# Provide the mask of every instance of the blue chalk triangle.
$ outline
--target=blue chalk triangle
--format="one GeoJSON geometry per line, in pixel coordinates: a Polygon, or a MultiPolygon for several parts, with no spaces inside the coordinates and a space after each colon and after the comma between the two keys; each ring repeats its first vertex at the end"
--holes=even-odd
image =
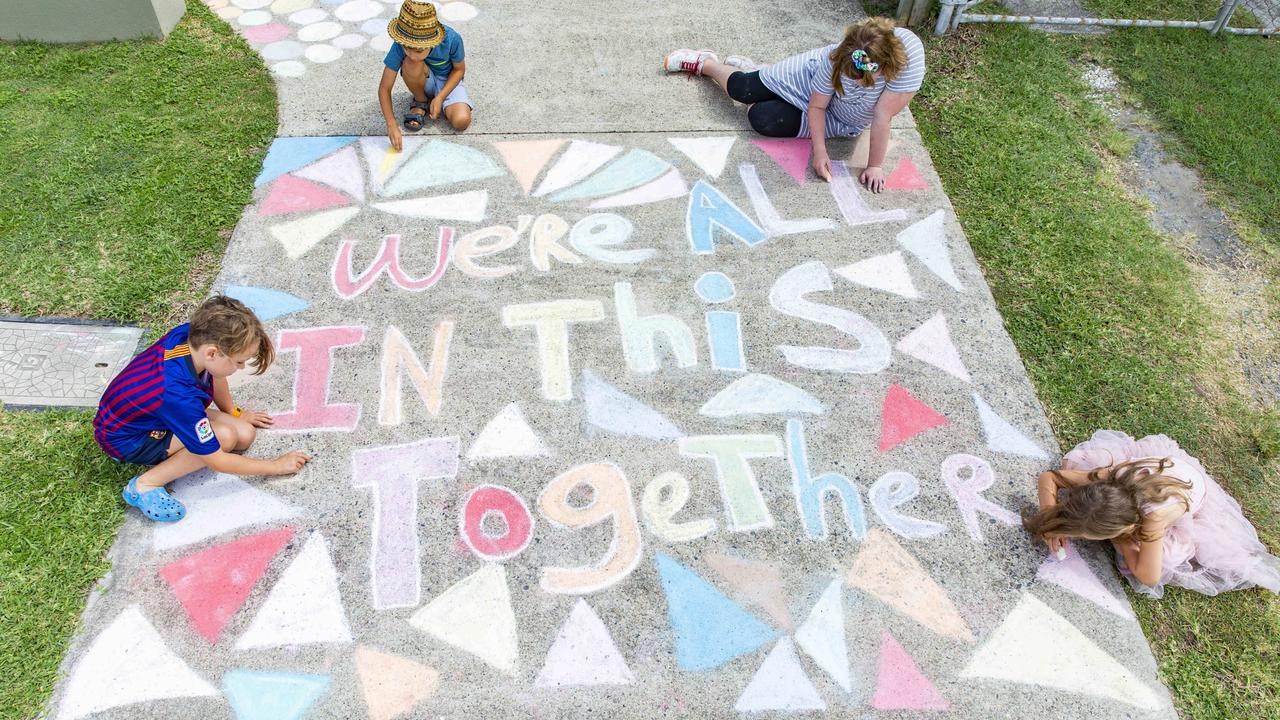
{"type": "Polygon", "coordinates": [[[669,163],[650,152],[643,150],[633,149],[603,170],[575,186],[552,195],[551,200],[557,202],[567,200],[591,198],[618,193],[634,188],[656,179],[672,167],[669,163]]]}
{"type": "Polygon", "coordinates": [[[280,137],[273,142],[263,163],[263,167],[255,182],[255,186],[260,186],[284,174],[300,168],[333,152],[355,141],[356,136],[333,136],[331,137],[280,137]]]}
{"type": "Polygon", "coordinates": [[[667,602],[668,617],[675,636],[677,662],[682,670],[697,671],[715,668],[756,649],[776,638],[778,634],[732,601],[697,574],[665,554],[657,553],[656,560],[667,602]]]}
{"type": "Polygon", "coordinates": [[[308,309],[311,305],[304,300],[286,292],[264,288],[248,286],[229,286],[225,289],[224,294],[240,301],[249,307],[261,321],[267,321],[290,314],[308,309]]]}
{"type": "Polygon", "coordinates": [[[455,143],[432,140],[405,162],[403,166],[385,187],[382,194],[391,196],[398,195],[439,185],[489,178],[506,174],[489,156],[473,148],[455,143]]]}
{"type": "Polygon", "coordinates": [[[276,672],[259,672],[240,670],[231,670],[224,675],[223,681],[225,694],[238,720],[300,720],[317,700],[329,690],[330,677],[326,675],[276,672]]]}

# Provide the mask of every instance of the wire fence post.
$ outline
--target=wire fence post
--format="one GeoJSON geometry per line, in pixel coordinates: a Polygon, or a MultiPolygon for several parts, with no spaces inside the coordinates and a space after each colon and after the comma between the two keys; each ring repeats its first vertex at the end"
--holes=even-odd
{"type": "Polygon", "coordinates": [[[1241,0],[1225,0],[1220,8],[1216,19],[1210,31],[1212,35],[1218,35],[1229,21],[1239,4],[1241,0]]]}

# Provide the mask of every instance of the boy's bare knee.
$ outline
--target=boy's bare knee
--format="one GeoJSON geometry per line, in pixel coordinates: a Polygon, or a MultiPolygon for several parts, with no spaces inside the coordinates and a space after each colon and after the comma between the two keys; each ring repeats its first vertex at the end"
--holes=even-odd
{"type": "Polygon", "coordinates": [[[236,449],[241,450],[248,449],[256,438],[257,429],[250,423],[241,419],[237,418],[236,428],[237,434],[237,445],[236,449]]]}
{"type": "Polygon", "coordinates": [[[219,422],[214,422],[214,432],[222,450],[228,452],[235,449],[239,440],[239,434],[235,426],[229,423],[219,422]]]}
{"type": "Polygon", "coordinates": [[[469,110],[465,110],[448,117],[450,123],[453,128],[458,131],[464,131],[469,127],[471,120],[471,114],[469,110]]]}

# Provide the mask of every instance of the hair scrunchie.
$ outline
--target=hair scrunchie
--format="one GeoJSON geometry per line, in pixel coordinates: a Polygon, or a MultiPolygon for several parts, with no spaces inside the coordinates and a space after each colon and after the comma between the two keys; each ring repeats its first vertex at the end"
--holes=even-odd
{"type": "Polygon", "coordinates": [[[852,60],[856,69],[864,73],[873,73],[879,70],[879,64],[870,60],[868,53],[865,50],[857,49],[852,52],[852,60]]]}

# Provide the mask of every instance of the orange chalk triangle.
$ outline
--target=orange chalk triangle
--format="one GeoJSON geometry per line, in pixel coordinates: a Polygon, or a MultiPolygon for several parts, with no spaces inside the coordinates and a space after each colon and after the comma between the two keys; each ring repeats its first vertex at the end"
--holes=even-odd
{"type": "Polygon", "coordinates": [[[703,557],[704,561],[723,579],[745,598],[768,613],[782,628],[789,631],[794,627],[787,607],[780,569],[775,564],[736,558],[719,553],[711,553],[703,557]]]}
{"type": "Polygon", "coordinates": [[[927,184],[918,169],[909,156],[905,156],[886,179],[884,187],[890,190],[922,190],[927,189],[927,184]]]}
{"type": "Polygon", "coordinates": [[[876,691],[872,699],[872,706],[879,710],[900,710],[905,709],[946,711],[950,709],[950,703],[939,694],[935,686],[921,671],[913,659],[895,638],[887,631],[883,631],[876,691]]]}
{"type": "Polygon", "coordinates": [[[974,637],[971,630],[946,593],[932,578],[912,555],[883,530],[875,529],[869,533],[846,578],[846,584],[860,590],[938,634],[966,642],[974,642],[974,637]]]}
{"type": "Polygon", "coordinates": [[[882,416],[882,429],[879,444],[879,451],[887,451],[925,431],[948,423],[947,419],[929,406],[914,397],[897,384],[892,384],[888,390],[884,400],[882,416]]]}
{"type": "Polygon", "coordinates": [[[358,646],[355,652],[355,661],[362,691],[368,710],[370,720],[390,720],[405,713],[419,703],[433,696],[439,688],[439,673],[431,667],[364,646],[358,646]]]}
{"type": "Polygon", "coordinates": [[[513,141],[495,142],[493,145],[518,181],[525,195],[529,194],[539,173],[566,141],[562,139],[535,141],[513,141]]]}

